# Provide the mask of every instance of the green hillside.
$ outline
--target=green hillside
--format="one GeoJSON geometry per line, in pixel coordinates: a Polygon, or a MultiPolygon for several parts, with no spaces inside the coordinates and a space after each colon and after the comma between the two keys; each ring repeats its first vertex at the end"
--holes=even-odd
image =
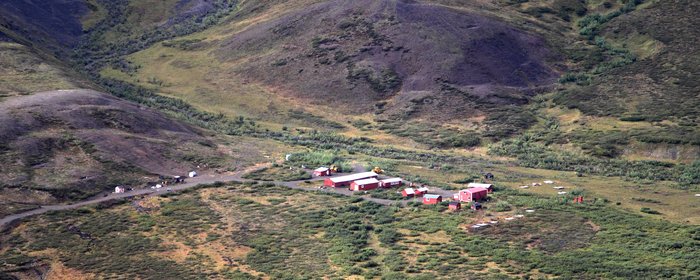
{"type": "MultiPolygon", "coordinates": [[[[653,23],[628,24],[624,23],[683,6],[679,1],[673,3],[550,1],[517,3],[497,2],[478,8],[484,19],[468,14],[478,10],[469,2],[447,2],[439,6],[406,4],[390,1],[366,5],[353,16],[347,4],[300,1],[261,4],[243,1],[227,16],[208,21],[210,27],[201,32],[198,28],[146,27],[132,15],[137,8],[124,8],[124,22],[114,26],[105,25],[93,40],[117,52],[106,57],[88,53],[81,55],[93,71],[107,77],[125,81],[193,104],[199,110],[253,118],[272,128],[285,126],[340,130],[351,137],[369,130],[383,138],[406,137],[428,147],[465,147],[488,144],[532,128],[536,123],[565,118],[539,109],[544,106],[580,111],[582,115],[565,131],[559,131],[557,142],[572,143],[565,148],[579,150],[597,157],[682,161],[687,162],[698,158],[697,127],[692,119],[694,107],[693,84],[664,86],[639,82],[643,75],[637,72],[659,68],[675,53],[693,51],[680,49],[691,34],[679,35],[675,42],[664,43],[643,28],[663,25],[653,23]],[[452,68],[448,71],[427,68],[431,63],[420,59],[444,60],[434,65],[444,65],[460,55],[448,55],[460,45],[445,45],[461,32],[469,33],[471,28],[503,28],[495,22],[476,23],[490,18],[516,26],[526,26],[525,35],[538,37],[553,49],[543,63],[560,76],[559,82],[543,87],[530,82],[525,88],[503,78],[520,70],[495,68],[486,76],[479,76],[465,68],[452,68]],[[308,5],[318,10],[311,15],[329,15],[330,23],[318,18],[327,28],[320,28],[307,19],[305,25],[290,23],[304,17],[308,5]],[[425,42],[444,42],[439,44],[412,45],[420,40],[394,35],[415,33],[403,29],[449,30],[424,36],[425,42]],[[475,23],[431,22],[431,14],[470,16],[475,23]],[[339,124],[359,121],[372,123],[361,130],[339,124]],[[452,133],[467,133],[477,140],[457,140],[452,133]],[[595,135],[611,131],[610,139],[601,139],[595,135]],[[403,13],[421,14],[425,17],[408,18],[403,13]],[[292,114],[300,111],[310,117],[296,118],[292,114]],[[373,15],[381,11],[387,19],[376,19],[373,15]],[[641,30],[621,30],[621,26],[632,26],[641,30]],[[126,32],[126,36],[111,36],[115,31],[126,32]],[[443,58],[424,54],[445,54],[443,58]],[[435,143],[424,139],[442,139],[435,143]],[[173,36],[178,38],[156,42],[173,36]],[[146,40],[133,41],[140,36],[146,40]],[[643,86],[648,90],[634,90],[643,86]]],[[[502,49],[493,40],[475,53],[462,54],[472,66],[474,58],[488,58],[487,50],[502,49]]],[[[497,61],[517,62],[517,58],[494,53],[488,64],[497,61]]],[[[540,73],[534,69],[527,69],[525,73],[540,73]]],[[[692,68],[677,73],[692,73],[692,68]]],[[[680,19],[676,24],[686,26],[680,19]]]]}
{"type": "Polygon", "coordinates": [[[700,233],[700,100],[698,34],[700,2],[689,0],[181,0],[7,0],[0,3],[0,209],[0,242],[0,279],[311,279],[697,279],[700,275],[697,262],[700,233]],[[399,188],[352,192],[344,188],[326,188],[309,170],[337,164],[343,172],[382,169],[385,177],[398,177],[443,195],[443,203],[423,206],[421,198],[403,198],[399,188]],[[474,181],[495,184],[480,210],[470,210],[471,203],[463,203],[460,211],[447,210],[452,194],[474,181]],[[151,184],[197,169],[203,183],[191,189],[150,189],[151,184]],[[118,185],[133,186],[137,191],[117,200],[110,192],[118,185]],[[33,209],[41,214],[25,217],[17,214],[33,209]]]}
{"type": "MultiPolygon", "coordinates": [[[[119,97],[152,107],[185,121],[226,134],[285,139],[310,132],[336,137],[340,136],[408,150],[443,150],[469,156],[498,156],[514,160],[523,166],[646,180],[674,181],[682,188],[694,188],[693,164],[700,156],[699,132],[696,118],[697,87],[690,76],[694,71],[697,47],[688,41],[695,37],[692,12],[698,9],[693,1],[499,1],[479,3],[468,1],[276,1],[266,2],[244,1],[99,1],[56,3],[53,9],[37,9],[27,1],[15,0],[1,6],[6,13],[19,10],[15,22],[2,26],[6,38],[31,46],[36,53],[53,52],[93,83],[119,97]],[[71,23],[51,30],[50,21],[30,22],[20,16],[30,17],[34,14],[64,19],[71,23]],[[61,49],[45,46],[49,39],[60,43],[61,49]],[[76,28],[85,34],[76,39],[76,28]]],[[[42,81],[64,87],[78,79],[52,81],[51,77],[42,81]]],[[[28,79],[37,79],[34,71],[25,71],[28,79]]]]}

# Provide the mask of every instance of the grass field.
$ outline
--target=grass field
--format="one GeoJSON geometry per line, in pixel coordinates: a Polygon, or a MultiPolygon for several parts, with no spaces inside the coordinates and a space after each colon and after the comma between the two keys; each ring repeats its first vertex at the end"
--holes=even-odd
{"type": "Polygon", "coordinates": [[[5,246],[0,247],[3,271],[38,261],[79,277],[94,275],[101,277],[121,276],[148,279],[202,275],[212,278],[244,278],[248,279],[291,278],[369,279],[374,278],[401,279],[509,278],[590,277],[628,277],[697,276],[698,268],[693,265],[697,252],[693,250],[692,236],[698,237],[696,227],[681,226],[619,210],[601,200],[583,205],[563,204],[560,198],[535,195],[502,189],[494,194],[485,211],[448,212],[445,205],[425,206],[410,204],[405,208],[385,207],[348,197],[319,194],[266,185],[231,185],[227,187],[192,190],[180,195],[170,195],[45,215],[28,220],[1,238],[5,246]],[[484,221],[500,221],[497,225],[475,232],[467,230],[470,224],[484,221]],[[505,212],[494,212],[500,203],[509,205],[505,212]],[[514,220],[504,219],[523,212],[524,217],[514,220]],[[672,260],[664,259],[670,253],[680,256],[672,260]],[[536,209],[536,213],[525,213],[524,209],[536,209]],[[619,242],[633,237],[636,242],[619,242]],[[63,243],[50,242],[59,237],[63,243]],[[90,256],[89,263],[82,256],[90,256]],[[634,268],[620,270],[620,266],[634,268]]]}
{"type": "Polygon", "coordinates": [[[632,213],[638,213],[642,207],[650,207],[660,211],[662,215],[649,216],[661,219],[667,219],[675,222],[696,225],[700,224],[700,200],[690,192],[676,189],[671,182],[654,182],[648,181],[637,182],[620,178],[592,176],[577,177],[574,172],[561,172],[523,168],[508,168],[516,173],[524,173],[529,175],[524,178],[503,183],[514,189],[524,185],[530,185],[525,191],[550,196],[557,196],[557,190],[553,189],[554,186],[563,186],[567,188],[562,191],[570,192],[576,190],[582,190],[593,198],[604,198],[614,203],[618,207],[632,213]],[[536,182],[542,183],[543,180],[553,180],[556,184],[532,187],[531,183],[536,182]],[[647,198],[660,203],[650,203],[638,200],[638,198],[647,198]]]}
{"type": "Polygon", "coordinates": [[[676,189],[674,182],[633,180],[616,177],[590,176],[578,177],[575,172],[568,172],[498,165],[489,165],[466,167],[432,167],[428,164],[410,164],[406,162],[396,162],[394,170],[389,169],[390,173],[434,185],[456,189],[463,188],[470,179],[476,182],[483,180],[480,172],[492,172],[496,177],[495,181],[497,185],[515,190],[524,185],[531,186],[521,191],[528,193],[534,193],[550,197],[557,197],[557,190],[553,189],[554,185],[567,187],[562,191],[584,191],[590,199],[606,199],[614,203],[615,207],[631,213],[638,213],[642,207],[650,207],[660,211],[662,215],[652,215],[653,218],[666,219],[679,223],[696,225],[700,224],[700,199],[691,191],[676,189]],[[532,187],[531,183],[541,183],[545,180],[554,180],[556,184],[532,187]],[[637,200],[641,198],[647,198],[661,203],[650,203],[637,200]]]}
{"type": "Polygon", "coordinates": [[[6,42],[0,42],[0,98],[17,95],[25,95],[33,92],[84,87],[86,86],[78,80],[66,69],[52,61],[45,59],[38,55],[31,49],[21,44],[6,42]]]}
{"type": "Polygon", "coordinates": [[[99,4],[97,0],[86,0],[86,4],[90,10],[81,20],[83,27],[83,29],[87,30],[93,27],[107,16],[107,13],[104,8],[99,4]]]}
{"type": "MultiPolygon", "coordinates": [[[[387,144],[412,149],[440,148],[449,150],[455,142],[459,147],[453,152],[467,154],[483,154],[484,147],[504,135],[489,131],[489,127],[517,131],[530,125],[526,123],[507,128],[518,119],[506,114],[504,118],[492,119],[482,116],[440,124],[422,119],[406,122],[397,127],[377,122],[376,115],[369,113],[355,114],[339,114],[337,109],[324,103],[296,98],[298,94],[278,86],[273,86],[259,79],[251,79],[242,74],[247,64],[258,63],[268,56],[284,50],[272,49],[260,52],[243,48],[235,50],[235,59],[221,59],[222,49],[237,35],[318,1],[293,1],[282,3],[243,3],[235,17],[199,32],[158,43],[124,58],[131,64],[126,69],[118,70],[109,65],[101,71],[102,76],[114,78],[152,89],[160,94],[181,99],[203,111],[222,114],[235,118],[241,116],[252,118],[264,127],[273,130],[317,129],[334,131],[350,137],[360,136],[375,140],[378,144],[387,144]],[[462,134],[470,134],[470,139],[458,139],[462,134]],[[455,138],[454,131],[461,135],[455,138]]],[[[584,96],[575,95],[563,102],[562,94],[580,90],[580,86],[565,83],[555,92],[534,98],[524,115],[529,111],[540,119],[556,119],[559,136],[552,140],[566,143],[558,148],[603,157],[615,157],[630,160],[656,160],[688,163],[700,157],[700,147],[686,136],[700,134],[694,125],[672,118],[646,119],[646,115],[638,115],[632,109],[642,105],[634,96],[626,96],[624,103],[631,111],[621,115],[609,109],[609,115],[591,113],[588,107],[574,106],[569,102],[583,102],[584,96]]],[[[573,57],[567,63],[572,70],[594,67],[597,62],[585,67],[586,57],[605,56],[605,49],[628,48],[642,60],[657,57],[660,47],[651,36],[635,36],[628,38],[609,37],[609,46],[601,45],[578,34],[581,28],[578,24],[588,16],[611,13],[625,5],[621,1],[587,2],[584,7],[575,1],[555,1],[544,3],[505,4],[503,13],[498,15],[502,20],[520,25],[524,20],[546,25],[567,35],[566,40],[577,42],[565,53],[573,57]]],[[[147,19],[134,19],[138,14],[129,16],[129,24],[154,22],[168,14],[163,8],[171,4],[166,3],[147,19]]],[[[475,8],[461,2],[447,1],[434,2],[471,12],[475,8]]],[[[659,9],[653,1],[643,1],[638,8],[646,13],[648,9],[659,9]]],[[[481,13],[492,13],[498,5],[480,5],[481,13]]],[[[536,122],[530,132],[540,130],[536,122]]],[[[562,38],[548,38],[559,43],[562,38]]],[[[143,8],[137,5],[132,8],[138,11],[143,8]]],[[[596,110],[607,111],[606,107],[602,106],[596,110]]]]}
{"type": "MultiPolygon", "coordinates": [[[[302,180],[310,177],[298,168],[337,165],[344,169],[382,167],[388,176],[398,176],[420,184],[454,190],[482,180],[484,172],[494,173],[496,189],[481,211],[448,212],[446,205],[424,206],[414,200],[404,207],[385,207],[364,201],[358,196],[345,197],[313,192],[318,183],[301,183],[306,192],[265,184],[234,184],[111,203],[28,218],[0,235],[0,279],[10,275],[28,278],[44,271],[56,279],[120,278],[129,279],[539,279],[699,279],[700,201],[696,173],[700,148],[694,92],[697,50],[686,41],[698,32],[692,28],[694,2],[688,0],[650,1],[484,1],[438,0],[425,13],[447,7],[497,18],[529,32],[542,32],[551,45],[565,46],[556,71],[569,73],[550,89],[534,90],[521,99],[506,92],[496,97],[523,103],[515,106],[473,100],[471,89],[454,88],[445,82],[437,93],[410,92],[410,96],[448,94],[447,102],[477,104],[473,110],[462,108],[463,118],[440,120],[448,112],[422,115],[408,121],[377,116],[400,100],[389,98],[383,102],[365,102],[369,110],[348,114],[324,101],[335,85],[353,77],[375,86],[362,93],[382,94],[395,87],[396,77],[383,69],[381,79],[344,64],[331,72],[318,72],[314,79],[347,71],[348,75],[319,87],[296,92],[275,84],[277,71],[295,59],[316,62],[304,66],[306,73],[353,58],[334,51],[333,60],[312,58],[320,48],[340,48],[329,44],[346,36],[383,41],[358,17],[338,25],[328,38],[303,38],[280,45],[261,43],[261,48],[225,48],[241,37],[245,41],[251,29],[270,23],[322,0],[242,1],[234,12],[201,19],[213,23],[195,31],[172,31],[166,21],[180,15],[174,7],[183,1],[114,1],[124,9],[114,26],[102,27],[100,22],[112,14],[96,1],[89,1],[92,11],[83,19],[83,26],[104,28],[95,50],[83,49],[88,67],[100,65],[89,73],[126,82],[175,99],[159,99],[145,91],[129,91],[133,100],[168,109],[170,114],[218,130],[201,132],[214,140],[184,146],[177,159],[228,172],[252,165],[267,167],[244,176],[255,181],[302,180]],[[257,63],[274,70],[252,79],[244,72],[257,63]],[[269,62],[269,58],[311,46],[311,53],[269,62]],[[499,223],[481,231],[470,230],[470,224],[492,221],[499,223]],[[330,91],[314,101],[302,98],[306,91],[330,91]],[[574,204],[573,197],[585,196],[586,204],[574,204]],[[665,19],[678,17],[684,19],[667,26],[665,19]],[[481,109],[496,104],[497,110],[485,114],[481,109]],[[163,41],[147,41],[166,32],[163,41]],[[289,162],[281,163],[286,154],[294,155],[289,162]],[[202,147],[213,150],[212,154],[199,152],[202,147]],[[549,179],[556,183],[532,186],[549,179]],[[220,132],[245,136],[219,136],[220,132]],[[526,168],[533,166],[567,171],[526,168]],[[235,130],[248,124],[251,130],[235,130]]],[[[72,72],[18,44],[0,42],[0,99],[36,91],[90,86],[72,77],[72,72]]],[[[82,151],[70,149],[56,153],[36,170],[36,181],[49,187],[67,181],[97,162],[82,151]]],[[[58,202],[44,192],[9,193],[0,188],[2,215],[33,208],[25,199],[47,203],[58,202]]],[[[418,114],[439,99],[418,99],[392,113],[418,114]]],[[[370,192],[371,197],[401,200],[395,189],[370,192]]],[[[273,29],[272,35],[293,32],[296,23],[292,19],[289,28],[273,29]]],[[[390,28],[394,19],[385,19],[376,28],[390,28]]],[[[389,56],[396,45],[376,48],[389,56]]],[[[113,87],[116,95],[131,88],[113,87]]],[[[395,1],[375,1],[390,8],[395,1]]],[[[149,176],[126,170],[135,177],[149,176]]],[[[30,134],[38,140],[47,134],[30,134]]],[[[4,174],[19,172],[9,167],[4,174]]]]}

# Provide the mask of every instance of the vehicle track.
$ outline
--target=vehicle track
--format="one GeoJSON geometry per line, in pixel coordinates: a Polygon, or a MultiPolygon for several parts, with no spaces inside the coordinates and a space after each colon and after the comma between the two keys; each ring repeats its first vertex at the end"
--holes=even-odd
{"type": "MultiPolygon", "coordinates": [[[[39,208],[7,216],[0,219],[0,229],[7,227],[17,220],[28,217],[53,211],[59,211],[75,209],[85,206],[113,200],[139,196],[156,195],[168,192],[163,189],[167,189],[171,192],[176,192],[180,191],[204,184],[210,184],[218,182],[230,182],[234,181],[247,182],[254,182],[257,180],[251,180],[243,179],[242,176],[252,170],[250,169],[228,174],[208,174],[202,175],[192,178],[188,178],[186,183],[174,185],[155,190],[149,188],[139,189],[122,193],[111,193],[105,196],[95,197],[78,202],[69,204],[61,204],[42,206],[39,208]]],[[[271,183],[277,185],[285,186],[292,189],[307,191],[314,191],[341,194],[339,195],[353,196],[354,192],[344,188],[311,188],[299,186],[299,184],[308,180],[299,180],[297,181],[256,181],[262,183],[271,183]]],[[[405,205],[411,200],[394,200],[374,198],[365,195],[357,197],[383,205],[405,205]]],[[[447,191],[436,188],[431,188],[431,192],[445,196],[452,194],[447,191]]],[[[316,178],[309,181],[319,182],[328,177],[316,178]]],[[[330,177],[347,175],[340,173],[330,177]]]]}

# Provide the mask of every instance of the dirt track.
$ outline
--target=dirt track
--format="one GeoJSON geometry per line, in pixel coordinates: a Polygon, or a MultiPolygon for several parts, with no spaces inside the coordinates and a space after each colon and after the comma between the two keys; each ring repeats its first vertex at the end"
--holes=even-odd
{"type": "MultiPolygon", "coordinates": [[[[28,211],[7,216],[0,219],[0,229],[1,229],[20,219],[52,211],[58,211],[76,209],[84,206],[112,200],[132,197],[144,195],[156,195],[166,193],[168,188],[173,192],[184,190],[202,184],[209,184],[217,182],[227,182],[234,181],[249,182],[254,181],[242,179],[242,175],[251,170],[245,170],[239,172],[228,174],[209,174],[187,179],[186,183],[171,186],[157,190],[148,188],[144,189],[139,189],[120,194],[112,193],[107,195],[88,199],[77,203],[69,204],[50,205],[28,211]]],[[[334,193],[348,196],[352,196],[354,193],[346,188],[335,188],[313,189],[306,187],[300,187],[298,184],[307,180],[285,182],[283,181],[259,181],[266,183],[271,183],[299,190],[310,191],[316,191],[330,193],[334,193]]],[[[400,200],[400,201],[384,199],[374,198],[367,196],[358,196],[365,200],[384,205],[400,204],[405,206],[410,200],[400,200]]],[[[431,193],[439,194],[445,197],[451,197],[451,192],[435,188],[431,188],[431,193]]],[[[311,181],[319,182],[326,177],[312,179],[311,181]]],[[[334,176],[348,175],[346,174],[338,174],[334,176]]]]}
{"type": "MultiPolygon", "coordinates": [[[[0,228],[16,220],[27,217],[52,211],[59,211],[79,208],[84,206],[117,199],[126,198],[143,195],[164,193],[167,192],[163,188],[157,191],[153,189],[147,188],[145,189],[139,189],[119,194],[113,193],[103,196],[92,198],[79,202],[71,204],[63,204],[43,206],[40,208],[7,216],[1,219],[0,220],[0,228]]],[[[193,187],[200,184],[207,184],[219,181],[224,182],[228,181],[241,180],[241,174],[233,174],[231,175],[208,175],[191,178],[190,177],[186,183],[171,186],[172,191],[178,191],[193,187]]]]}

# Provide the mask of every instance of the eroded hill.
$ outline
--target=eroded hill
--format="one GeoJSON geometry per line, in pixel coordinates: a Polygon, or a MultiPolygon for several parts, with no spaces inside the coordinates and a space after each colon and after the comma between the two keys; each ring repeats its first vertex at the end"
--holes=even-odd
{"type": "Polygon", "coordinates": [[[634,12],[622,15],[600,28],[599,38],[609,38],[604,47],[609,51],[625,52],[635,59],[634,63],[627,63],[611,69],[609,73],[601,73],[588,85],[565,92],[557,101],[573,108],[577,108],[589,115],[622,117],[630,120],[649,121],[674,120],[686,125],[697,125],[700,105],[700,83],[696,77],[700,70],[700,49],[695,41],[700,35],[700,31],[697,27],[700,21],[695,15],[700,9],[700,2],[691,0],[671,0],[652,4],[648,7],[634,12]]]}
{"type": "Polygon", "coordinates": [[[93,90],[58,90],[11,98],[0,103],[0,159],[3,163],[3,171],[0,177],[0,186],[5,199],[3,203],[37,204],[83,198],[108,190],[119,184],[139,185],[149,180],[157,180],[158,175],[175,176],[194,169],[234,168],[243,161],[225,153],[205,131],[171,119],[153,110],[93,90]]]}
{"type": "Polygon", "coordinates": [[[495,18],[447,7],[408,1],[327,1],[290,12],[279,18],[254,25],[241,32],[223,39],[215,53],[221,61],[239,62],[232,72],[251,80],[282,89],[284,93],[311,103],[330,104],[346,114],[361,114],[383,108],[393,117],[425,117],[444,120],[468,117],[483,114],[485,107],[474,104],[478,102],[507,105],[525,103],[525,96],[539,88],[554,83],[559,73],[551,66],[562,58],[541,36],[518,29],[495,18]]]}

